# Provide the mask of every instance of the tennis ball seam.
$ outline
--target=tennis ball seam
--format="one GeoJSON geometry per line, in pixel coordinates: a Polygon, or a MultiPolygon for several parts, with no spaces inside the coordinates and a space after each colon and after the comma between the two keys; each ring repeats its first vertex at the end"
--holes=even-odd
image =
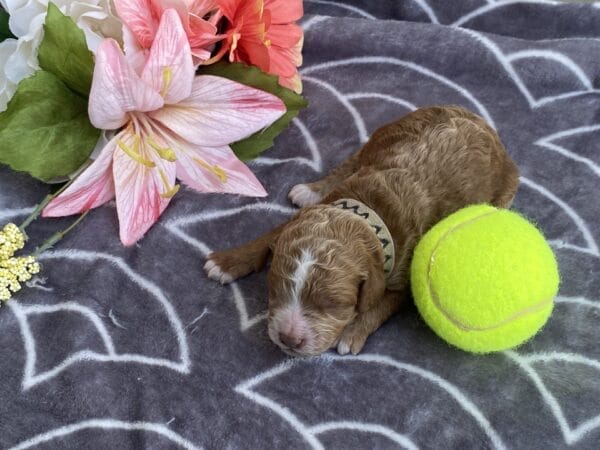
{"type": "Polygon", "coordinates": [[[490,211],[460,223],[446,230],[436,243],[431,254],[426,275],[426,283],[430,297],[434,305],[445,318],[457,327],[465,331],[487,331],[499,328],[515,320],[530,314],[540,311],[553,301],[553,297],[542,301],[521,310],[509,317],[496,324],[484,327],[471,326],[462,322],[450,314],[442,305],[436,292],[431,283],[431,274],[435,260],[435,255],[442,242],[459,229],[471,224],[483,218],[501,212],[497,208],[492,211],[490,211]]]}

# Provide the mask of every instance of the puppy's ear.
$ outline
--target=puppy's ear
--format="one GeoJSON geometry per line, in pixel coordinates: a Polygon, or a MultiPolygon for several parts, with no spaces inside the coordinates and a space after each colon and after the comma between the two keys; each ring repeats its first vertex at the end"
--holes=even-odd
{"type": "Polygon", "coordinates": [[[359,287],[357,308],[360,313],[362,313],[374,307],[377,302],[380,301],[384,294],[386,285],[385,275],[381,267],[379,267],[371,257],[366,262],[366,269],[363,273],[359,287]]]}

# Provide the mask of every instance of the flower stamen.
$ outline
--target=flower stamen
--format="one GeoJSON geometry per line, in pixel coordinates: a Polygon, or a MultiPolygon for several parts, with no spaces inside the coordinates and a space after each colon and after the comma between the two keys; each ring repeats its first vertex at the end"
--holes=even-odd
{"type": "Polygon", "coordinates": [[[220,181],[222,183],[226,183],[228,179],[227,175],[224,169],[217,165],[212,165],[212,166],[205,161],[201,159],[197,158],[193,158],[195,162],[199,164],[200,166],[214,174],[220,181]]]}
{"type": "Polygon", "coordinates": [[[171,148],[167,147],[160,147],[156,142],[151,136],[147,138],[148,144],[156,151],[161,158],[165,160],[170,162],[174,162],[177,160],[176,156],[174,152],[171,148]]]}
{"type": "Polygon", "coordinates": [[[142,157],[138,151],[139,149],[140,139],[139,135],[136,134],[134,138],[134,148],[129,147],[124,141],[120,140],[117,141],[117,144],[121,150],[122,150],[130,157],[134,160],[141,164],[145,165],[147,167],[151,168],[155,167],[155,163],[142,157]]]}
{"type": "Polygon", "coordinates": [[[164,97],[166,96],[167,92],[171,82],[172,76],[172,70],[170,66],[168,66],[163,69],[163,87],[161,92],[161,96],[164,97]]]}
{"type": "Polygon", "coordinates": [[[241,33],[237,32],[236,32],[232,34],[231,39],[230,49],[229,51],[230,57],[230,61],[234,62],[233,61],[233,56],[237,48],[239,39],[241,38],[241,33]]]}
{"type": "Polygon", "coordinates": [[[261,17],[262,18],[264,10],[264,0],[260,0],[258,3],[259,9],[259,14],[261,17]]]}
{"type": "Polygon", "coordinates": [[[159,173],[166,190],[165,192],[159,195],[163,198],[170,198],[174,196],[179,190],[181,185],[177,184],[176,184],[172,187],[170,187],[167,177],[165,173],[162,169],[159,169],[159,173]]]}

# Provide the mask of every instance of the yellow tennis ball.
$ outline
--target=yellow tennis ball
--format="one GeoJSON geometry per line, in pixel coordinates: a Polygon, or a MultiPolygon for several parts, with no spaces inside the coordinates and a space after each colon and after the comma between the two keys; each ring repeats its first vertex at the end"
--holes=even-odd
{"type": "Polygon", "coordinates": [[[515,212],[486,205],[473,205],[460,210],[441,221],[425,234],[415,249],[411,269],[411,286],[416,305],[425,322],[445,341],[463,350],[480,353],[504,350],[521,344],[539,331],[551,314],[559,283],[559,274],[554,254],[543,236],[537,228],[515,212]]]}

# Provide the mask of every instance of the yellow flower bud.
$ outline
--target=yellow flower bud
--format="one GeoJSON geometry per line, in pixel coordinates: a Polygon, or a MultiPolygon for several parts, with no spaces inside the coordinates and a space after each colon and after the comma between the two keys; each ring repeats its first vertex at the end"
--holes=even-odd
{"type": "Polygon", "coordinates": [[[13,256],[15,252],[23,248],[25,243],[25,236],[15,224],[11,223],[5,225],[0,234],[0,260],[4,260],[13,256]]]}
{"type": "Polygon", "coordinates": [[[10,299],[13,294],[21,289],[21,283],[30,280],[32,276],[40,271],[40,266],[33,256],[25,256],[23,257],[11,257],[0,261],[0,301],[5,301],[10,299]]]}

